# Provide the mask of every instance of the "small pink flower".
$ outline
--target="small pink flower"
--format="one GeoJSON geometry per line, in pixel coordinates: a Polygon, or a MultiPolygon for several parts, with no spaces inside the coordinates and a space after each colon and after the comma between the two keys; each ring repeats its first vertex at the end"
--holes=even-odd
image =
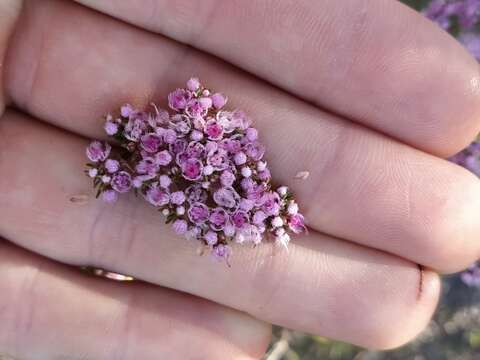
{"type": "Polygon", "coordinates": [[[142,187],[144,181],[141,176],[138,176],[132,179],[132,186],[137,189],[142,187]]]}
{"type": "Polygon", "coordinates": [[[202,140],[204,136],[202,132],[198,130],[193,130],[191,134],[191,139],[195,141],[200,141],[202,140]]]}
{"type": "Polygon", "coordinates": [[[204,236],[204,238],[208,245],[212,246],[216,244],[218,241],[218,237],[216,232],[212,231],[208,231],[204,236]]]}
{"type": "Polygon", "coordinates": [[[236,179],[234,174],[230,171],[228,170],[224,170],[226,171],[223,171],[220,177],[220,181],[223,186],[228,187],[232,186],[235,180],[236,179]]]}
{"type": "Polygon", "coordinates": [[[118,133],[118,124],[111,121],[107,121],[105,124],[104,128],[106,133],[110,136],[112,136],[118,133]]]}
{"type": "Polygon", "coordinates": [[[208,165],[204,166],[203,170],[203,174],[206,176],[210,176],[215,170],[212,165],[208,165]]]}
{"type": "Polygon", "coordinates": [[[169,144],[169,149],[171,153],[175,155],[180,153],[184,152],[187,146],[187,141],[184,139],[179,138],[181,139],[177,139],[171,144],[169,144]]]}
{"type": "Polygon", "coordinates": [[[157,165],[164,166],[168,165],[172,160],[172,156],[171,155],[166,149],[155,154],[155,162],[157,165]]]}
{"type": "Polygon", "coordinates": [[[170,194],[172,195],[170,197],[172,205],[173,204],[180,205],[184,203],[187,200],[183,191],[177,191],[170,194]]]}
{"type": "Polygon", "coordinates": [[[288,219],[288,223],[289,227],[294,233],[298,234],[302,232],[306,231],[306,228],[303,215],[299,213],[293,215],[288,219]]]}
{"type": "Polygon", "coordinates": [[[132,179],[130,174],[124,171],[120,171],[114,175],[111,181],[111,185],[114,190],[120,193],[124,193],[129,191],[131,189],[132,185],[132,179]]]}
{"type": "Polygon", "coordinates": [[[265,147],[261,144],[258,142],[252,142],[245,145],[244,150],[247,156],[256,161],[260,161],[263,156],[265,151],[265,147]]]}
{"type": "Polygon", "coordinates": [[[152,187],[147,191],[146,196],[146,198],[149,203],[155,206],[160,207],[167,205],[170,201],[170,197],[168,192],[164,189],[160,187],[152,187]]]}
{"type": "Polygon", "coordinates": [[[154,133],[150,133],[143,135],[141,138],[141,145],[144,150],[149,153],[153,153],[157,152],[159,148],[162,144],[162,138],[158,135],[154,133]]]}
{"type": "Polygon", "coordinates": [[[240,183],[240,185],[245,192],[248,193],[249,193],[256,189],[255,188],[256,184],[254,180],[250,178],[243,178],[240,183]]]}
{"type": "Polygon", "coordinates": [[[213,197],[214,200],[216,204],[225,208],[236,208],[238,204],[239,198],[240,198],[237,192],[231,187],[223,187],[214,192],[213,197]]]}
{"type": "Polygon", "coordinates": [[[240,140],[229,138],[227,139],[222,140],[221,144],[222,148],[226,149],[228,152],[234,155],[240,152],[242,147],[240,140]]]}
{"type": "Polygon", "coordinates": [[[262,224],[267,217],[267,216],[263,211],[259,210],[260,211],[256,211],[253,217],[253,223],[257,225],[262,224]]]}
{"type": "Polygon", "coordinates": [[[177,138],[177,133],[172,129],[167,129],[163,134],[163,138],[166,143],[168,144],[172,144],[176,142],[177,138]]]}
{"type": "Polygon", "coordinates": [[[258,136],[258,132],[255,128],[251,127],[250,126],[247,130],[246,128],[246,139],[247,137],[248,141],[253,142],[257,140],[258,136]]]}
{"type": "Polygon", "coordinates": [[[221,125],[224,130],[225,133],[229,134],[233,132],[236,128],[235,123],[232,121],[233,117],[233,113],[229,111],[219,111],[216,116],[216,119],[219,125],[221,125]]]}
{"type": "Polygon", "coordinates": [[[206,123],[204,119],[200,117],[196,117],[198,118],[191,119],[192,123],[194,129],[202,132],[204,131],[205,125],[206,123]]]}
{"type": "Polygon", "coordinates": [[[255,205],[255,201],[248,199],[242,198],[239,203],[239,209],[244,210],[242,211],[248,212],[253,209],[255,205]]]}
{"type": "Polygon", "coordinates": [[[104,142],[96,141],[92,141],[88,147],[87,146],[86,154],[90,161],[91,161],[95,163],[100,161],[104,161],[109,156],[111,151],[111,147],[108,143],[104,142]]]}
{"type": "Polygon", "coordinates": [[[244,211],[238,211],[233,214],[231,219],[232,219],[233,224],[238,228],[242,228],[243,227],[248,223],[249,219],[247,213],[244,211]]]}
{"type": "Polygon", "coordinates": [[[227,223],[229,217],[225,209],[221,208],[217,208],[213,209],[210,215],[209,219],[212,229],[219,231],[223,229],[227,223]]]}
{"type": "Polygon", "coordinates": [[[202,224],[208,219],[209,215],[209,210],[207,206],[205,204],[201,203],[194,203],[196,204],[192,204],[188,211],[188,216],[191,221],[197,225],[202,224]]]}
{"type": "Polygon", "coordinates": [[[246,163],[247,159],[247,157],[245,153],[243,152],[239,152],[235,154],[234,159],[236,165],[242,165],[246,163]]]}
{"type": "Polygon", "coordinates": [[[200,87],[200,83],[198,78],[192,78],[187,81],[187,86],[188,90],[192,91],[193,92],[197,91],[200,87]]]}
{"type": "Polygon", "coordinates": [[[145,132],[147,128],[147,124],[146,120],[148,117],[148,115],[144,113],[135,113],[135,116],[131,115],[123,133],[126,138],[132,141],[137,142],[145,132]]]}
{"type": "Polygon", "coordinates": [[[133,107],[129,104],[126,104],[122,106],[120,112],[122,117],[128,118],[134,111],[133,107]]]}
{"type": "Polygon", "coordinates": [[[203,166],[201,162],[197,159],[193,158],[191,158],[182,163],[182,174],[185,179],[193,181],[200,179],[202,176],[203,166]]]}
{"type": "Polygon", "coordinates": [[[206,192],[201,186],[200,184],[195,184],[190,186],[185,190],[185,194],[187,198],[188,202],[193,203],[199,203],[197,202],[203,203],[206,201],[208,196],[206,192]]]}
{"type": "Polygon", "coordinates": [[[207,120],[205,131],[208,136],[209,140],[218,140],[222,139],[223,135],[223,127],[214,120],[213,119],[208,121],[207,120]]]}
{"type": "Polygon", "coordinates": [[[146,174],[152,176],[156,175],[157,171],[158,172],[159,168],[154,159],[150,157],[149,157],[142,159],[137,165],[135,169],[139,174],[146,174]]]}
{"type": "Polygon", "coordinates": [[[223,170],[227,169],[229,165],[229,161],[228,154],[222,149],[218,149],[209,155],[207,159],[207,164],[211,165],[216,170],[223,170]]]}
{"type": "Polygon", "coordinates": [[[212,107],[213,103],[211,98],[207,97],[202,97],[198,99],[201,105],[204,109],[208,109],[212,107]]]}
{"type": "Polygon", "coordinates": [[[94,168],[90,168],[92,169],[89,169],[88,173],[89,177],[94,178],[98,175],[98,169],[94,168]]]}
{"type": "Polygon", "coordinates": [[[188,116],[181,114],[177,114],[173,116],[172,117],[170,121],[170,126],[177,132],[178,136],[182,137],[189,133],[191,129],[191,122],[188,116]]]}
{"type": "Polygon", "coordinates": [[[266,182],[270,180],[271,178],[271,174],[268,168],[266,168],[266,169],[262,171],[257,174],[259,179],[262,181],[266,182]]]}
{"type": "Polygon", "coordinates": [[[186,234],[188,229],[188,225],[186,221],[182,219],[178,219],[173,222],[172,227],[175,233],[179,235],[184,235],[186,234]]]}
{"type": "Polygon", "coordinates": [[[247,166],[246,166],[241,169],[241,173],[243,177],[248,178],[252,176],[252,170],[247,166]]]}
{"type": "Polygon", "coordinates": [[[108,173],[114,173],[118,171],[120,167],[120,165],[118,161],[113,159],[107,159],[105,163],[105,167],[108,173]]]}
{"type": "Polygon", "coordinates": [[[205,146],[199,142],[193,141],[188,144],[188,145],[185,151],[186,156],[189,158],[195,158],[199,159],[202,158],[205,153],[205,146]]]}
{"type": "Polygon", "coordinates": [[[176,89],[176,90],[169,94],[168,97],[168,102],[170,107],[174,110],[180,111],[181,110],[186,108],[187,104],[191,98],[191,93],[188,91],[184,89],[176,89]]]}
{"type": "Polygon", "coordinates": [[[216,109],[220,109],[222,108],[226,105],[227,99],[223,94],[220,93],[216,93],[211,96],[211,97],[213,104],[213,105],[216,109]]]}
{"type": "Polygon", "coordinates": [[[185,112],[189,117],[194,118],[203,117],[208,114],[207,113],[208,109],[204,107],[202,103],[197,99],[191,99],[188,103],[185,109],[185,112]]]}
{"type": "Polygon", "coordinates": [[[279,203],[280,199],[277,193],[273,192],[271,192],[264,195],[262,209],[268,216],[277,216],[279,213],[280,209],[280,205],[279,203]]]}
{"type": "Polygon", "coordinates": [[[163,188],[167,189],[171,185],[172,181],[170,177],[166,175],[161,175],[159,178],[159,185],[163,188]]]}

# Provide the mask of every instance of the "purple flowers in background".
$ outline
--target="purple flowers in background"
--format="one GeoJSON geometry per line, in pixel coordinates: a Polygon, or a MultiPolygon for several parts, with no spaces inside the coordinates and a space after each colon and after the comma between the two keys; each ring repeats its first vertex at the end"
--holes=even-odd
{"type": "Polygon", "coordinates": [[[90,161],[86,173],[92,178],[98,193],[108,203],[115,202],[120,194],[133,191],[159,210],[167,219],[175,233],[200,242],[211,250],[213,257],[227,260],[232,252],[231,243],[248,243],[256,245],[269,236],[285,247],[290,240],[290,233],[297,234],[306,231],[305,222],[292,195],[286,186],[281,186],[276,190],[272,188],[270,171],[264,158],[265,148],[258,140],[258,133],[244,112],[224,110],[228,98],[220,93],[211,93],[195,77],[187,82],[186,88],[173,91],[168,97],[169,107],[175,111],[173,115],[152,105],[152,112],[140,110],[128,104],[121,107],[118,118],[107,115],[104,128],[106,133],[117,140],[122,149],[113,149],[107,142],[93,141],[88,147],[86,153],[90,161]]]}
{"type": "MultiPolygon", "coordinates": [[[[437,23],[444,29],[454,33],[458,39],[476,59],[480,61],[480,36],[476,29],[480,21],[480,0],[432,0],[423,13],[429,18],[437,23]]],[[[480,142],[474,141],[470,146],[449,159],[452,161],[466,168],[475,174],[480,177],[480,142]]],[[[480,263],[476,262],[466,271],[459,276],[466,285],[480,287],[480,263]]]]}
{"type": "Polygon", "coordinates": [[[459,26],[463,31],[472,30],[474,26],[478,23],[480,14],[480,0],[433,0],[424,11],[425,16],[438,23],[443,28],[446,30],[451,30],[451,29],[457,21],[459,26]]]}

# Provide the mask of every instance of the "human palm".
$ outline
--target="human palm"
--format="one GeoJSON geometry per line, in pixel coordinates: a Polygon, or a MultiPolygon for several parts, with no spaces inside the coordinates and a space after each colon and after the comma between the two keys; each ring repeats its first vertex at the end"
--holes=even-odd
{"type": "Polygon", "coordinates": [[[266,351],[272,323],[369,347],[390,349],[411,339],[422,330],[436,307],[440,286],[438,273],[458,271],[479,257],[480,183],[471,173],[443,159],[466,146],[480,129],[480,80],[478,64],[453,39],[400,3],[390,0],[308,0],[102,1],[84,0],[79,3],[55,0],[27,1],[5,0],[0,5],[0,49],[3,91],[0,101],[6,107],[0,122],[0,234],[5,240],[0,249],[0,350],[22,359],[257,359],[266,351]],[[210,87],[230,95],[229,104],[245,110],[253,119],[268,150],[266,155],[276,181],[290,185],[308,220],[310,234],[294,238],[286,252],[267,242],[255,248],[235,247],[230,268],[197,255],[193,243],[179,239],[162,222],[161,216],[145,203],[126,196],[113,206],[93,199],[90,180],[83,176],[85,137],[103,138],[102,116],[126,101],[141,106],[165,97],[167,93],[193,75],[199,76],[210,87]],[[70,266],[89,265],[131,275],[146,282],[121,283],[85,276],[70,266]],[[300,170],[310,172],[306,180],[293,179],[300,170]]]}

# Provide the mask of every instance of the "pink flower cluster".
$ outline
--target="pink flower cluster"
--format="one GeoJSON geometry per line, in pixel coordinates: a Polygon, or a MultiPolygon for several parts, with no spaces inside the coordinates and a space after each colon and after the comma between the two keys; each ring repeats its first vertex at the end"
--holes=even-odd
{"type": "Polygon", "coordinates": [[[108,202],[114,202],[120,194],[133,191],[161,211],[176,233],[190,239],[196,239],[211,249],[213,256],[227,260],[231,253],[230,243],[242,243],[259,244],[267,235],[286,246],[290,239],[289,233],[300,233],[306,230],[304,218],[299,212],[298,206],[287,186],[272,188],[271,175],[264,157],[265,148],[259,141],[257,132],[244,112],[237,110],[232,111],[224,109],[227,99],[222,93],[213,93],[202,86],[198,79],[192,78],[187,83],[186,88],[178,89],[168,95],[169,107],[174,110],[173,115],[152,105],[151,111],[139,110],[128,104],[122,106],[118,116],[107,115],[104,130],[117,141],[120,148],[114,149],[106,142],[92,141],[85,152],[90,161],[86,172],[93,179],[98,195],[108,202]]]}

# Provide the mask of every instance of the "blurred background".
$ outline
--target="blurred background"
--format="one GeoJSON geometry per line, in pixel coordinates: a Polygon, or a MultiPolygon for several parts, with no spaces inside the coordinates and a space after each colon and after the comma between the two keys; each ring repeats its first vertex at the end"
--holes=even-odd
{"type": "MultiPolygon", "coordinates": [[[[428,328],[414,341],[404,347],[391,351],[381,352],[371,351],[353,346],[349,344],[332,341],[322,337],[299,333],[275,327],[273,340],[265,360],[405,360],[480,360],[480,264],[473,264],[468,270],[462,273],[444,277],[442,297],[436,313],[428,328]]],[[[457,38],[480,61],[480,0],[404,0],[402,2],[422,13],[457,38]]],[[[450,159],[480,176],[480,142],[475,141],[467,149],[450,159]]]]}

